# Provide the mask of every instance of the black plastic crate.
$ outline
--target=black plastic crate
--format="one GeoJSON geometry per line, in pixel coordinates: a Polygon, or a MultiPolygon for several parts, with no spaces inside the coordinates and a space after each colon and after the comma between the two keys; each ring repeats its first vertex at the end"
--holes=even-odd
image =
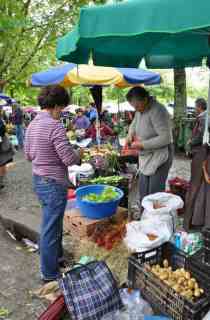
{"type": "Polygon", "coordinates": [[[168,260],[170,264],[174,266],[176,268],[181,268],[186,266],[187,260],[187,255],[182,251],[175,247],[172,243],[168,242],[154,249],[152,249],[148,251],[140,253],[135,253],[131,256],[136,259],[139,264],[147,263],[148,262],[151,264],[159,264],[162,262],[163,258],[168,260]]]}
{"type": "Polygon", "coordinates": [[[132,288],[139,288],[143,297],[145,298],[158,313],[168,316],[175,320],[201,320],[210,308],[210,303],[205,295],[197,301],[192,302],[187,300],[176,292],[153,274],[153,273],[146,269],[145,264],[160,264],[164,259],[168,259],[169,263],[173,269],[184,267],[187,269],[188,264],[186,255],[171,244],[167,243],[159,248],[142,253],[134,254],[129,258],[128,275],[128,285],[132,288]]]}
{"type": "Polygon", "coordinates": [[[197,279],[200,284],[208,293],[209,301],[210,299],[210,264],[205,263],[205,253],[204,249],[202,249],[188,259],[188,267],[191,271],[192,275],[197,279]]]}

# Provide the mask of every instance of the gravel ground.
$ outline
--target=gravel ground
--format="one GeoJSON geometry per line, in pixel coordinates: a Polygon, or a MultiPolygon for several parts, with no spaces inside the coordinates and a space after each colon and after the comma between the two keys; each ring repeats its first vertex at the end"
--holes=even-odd
{"type": "MultiPolygon", "coordinates": [[[[30,254],[23,249],[18,249],[19,246],[17,242],[11,240],[5,233],[0,224],[0,240],[1,244],[0,255],[0,289],[0,308],[3,307],[7,308],[11,313],[8,319],[11,320],[20,320],[37,319],[37,315],[43,307],[43,303],[39,300],[33,299],[29,296],[29,291],[40,286],[39,279],[38,254],[30,254]]],[[[17,152],[15,159],[15,165],[13,169],[8,172],[5,189],[0,192],[0,212],[7,212],[10,210],[15,211],[18,216],[18,211],[21,210],[35,214],[40,216],[40,209],[36,197],[32,191],[31,180],[31,164],[25,161],[22,152],[17,152]]],[[[177,157],[169,174],[169,178],[179,176],[189,180],[190,174],[190,161],[182,157],[177,157]]]]}
{"type": "Polygon", "coordinates": [[[22,152],[17,152],[15,156],[14,163],[14,168],[10,169],[5,180],[5,188],[1,191],[0,195],[0,199],[1,203],[0,211],[11,210],[16,210],[18,215],[18,210],[22,210],[26,211],[28,210],[32,213],[36,214],[40,214],[39,206],[35,195],[32,190],[31,171],[31,164],[25,160],[22,152]]]}
{"type": "MultiPolygon", "coordinates": [[[[10,314],[4,319],[13,320],[36,320],[45,308],[45,302],[31,297],[30,292],[40,287],[41,285],[39,277],[39,263],[37,254],[28,252],[21,244],[11,239],[6,233],[0,224],[0,241],[1,245],[0,254],[0,289],[0,309],[5,308],[10,314]]],[[[5,318],[0,317],[1,320],[5,318]]]]}
{"type": "MultiPolygon", "coordinates": [[[[0,254],[0,308],[6,308],[9,312],[9,316],[5,319],[14,320],[33,320],[37,319],[39,314],[44,310],[45,306],[43,302],[38,299],[32,298],[29,293],[32,290],[39,288],[41,284],[39,276],[39,256],[35,253],[30,253],[18,242],[11,239],[0,224],[0,241],[1,245],[0,254]]],[[[17,215],[20,209],[25,211],[23,212],[32,212],[35,214],[40,214],[39,206],[35,196],[32,191],[31,182],[31,164],[25,161],[21,152],[18,152],[15,157],[15,167],[8,173],[4,190],[0,194],[0,212],[7,212],[10,210],[15,211],[17,215]]]]}

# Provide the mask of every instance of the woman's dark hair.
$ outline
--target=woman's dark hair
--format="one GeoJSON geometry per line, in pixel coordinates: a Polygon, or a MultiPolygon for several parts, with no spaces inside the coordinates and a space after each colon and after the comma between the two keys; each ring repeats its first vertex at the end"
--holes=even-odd
{"type": "Polygon", "coordinates": [[[82,108],[78,108],[77,110],[76,108],[76,114],[81,113],[83,113],[83,109],[82,108]]]}
{"type": "Polygon", "coordinates": [[[138,100],[142,100],[146,98],[149,98],[150,97],[149,92],[142,87],[133,87],[133,88],[129,90],[126,96],[126,99],[130,102],[133,98],[138,100]]]}
{"type": "Polygon", "coordinates": [[[38,102],[42,110],[46,108],[51,109],[55,108],[55,106],[61,107],[65,107],[69,104],[70,100],[69,94],[68,93],[66,89],[61,86],[57,85],[52,85],[54,86],[48,86],[42,89],[38,97],[38,102]]]}
{"type": "Polygon", "coordinates": [[[204,112],[207,108],[207,103],[205,99],[203,98],[197,98],[195,102],[195,104],[202,108],[203,111],[204,109],[204,112]]]}

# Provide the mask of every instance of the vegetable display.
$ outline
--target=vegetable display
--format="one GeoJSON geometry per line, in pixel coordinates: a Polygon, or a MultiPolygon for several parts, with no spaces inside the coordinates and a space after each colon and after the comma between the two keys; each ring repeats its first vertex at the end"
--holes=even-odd
{"type": "Polygon", "coordinates": [[[111,185],[116,184],[116,185],[125,178],[121,177],[122,176],[112,176],[104,177],[100,176],[96,178],[94,178],[88,181],[89,183],[94,184],[109,184],[111,185]]]}
{"type": "Polygon", "coordinates": [[[168,260],[164,260],[163,263],[163,267],[157,264],[152,266],[146,265],[146,268],[149,270],[161,280],[170,287],[175,290],[175,292],[181,295],[187,299],[190,300],[201,297],[204,293],[204,290],[200,288],[195,278],[192,278],[190,272],[186,271],[184,268],[176,269],[174,272],[172,269],[169,265],[168,260]]]}
{"type": "Polygon", "coordinates": [[[83,156],[83,162],[89,162],[97,169],[103,170],[112,174],[118,171],[119,171],[120,167],[118,159],[119,155],[119,153],[115,150],[113,150],[113,146],[109,144],[107,144],[99,147],[95,146],[85,150],[83,156]]]}
{"type": "Polygon", "coordinates": [[[99,247],[103,247],[107,250],[112,250],[115,246],[119,245],[124,237],[126,232],[126,220],[124,220],[119,223],[102,226],[95,230],[94,234],[91,236],[91,240],[96,243],[99,247]]]}
{"type": "Polygon", "coordinates": [[[98,203],[107,202],[116,199],[119,195],[119,194],[115,189],[111,187],[108,187],[104,189],[102,193],[98,194],[92,193],[90,193],[83,197],[83,200],[85,200],[98,203]]]}

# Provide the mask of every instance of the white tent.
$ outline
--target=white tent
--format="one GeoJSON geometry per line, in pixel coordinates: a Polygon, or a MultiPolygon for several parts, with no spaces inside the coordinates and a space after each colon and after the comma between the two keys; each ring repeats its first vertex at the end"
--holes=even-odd
{"type": "Polygon", "coordinates": [[[63,110],[66,112],[70,112],[74,114],[75,114],[77,109],[81,108],[83,108],[77,105],[69,105],[63,110]]]}
{"type": "Polygon", "coordinates": [[[136,110],[127,102],[124,102],[119,104],[119,107],[117,103],[111,102],[106,102],[108,103],[104,103],[103,107],[103,111],[105,111],[105,110],[112,114],[115,114],[119,112],[124,112],[128,111],[133,112],[136,110]]]}

